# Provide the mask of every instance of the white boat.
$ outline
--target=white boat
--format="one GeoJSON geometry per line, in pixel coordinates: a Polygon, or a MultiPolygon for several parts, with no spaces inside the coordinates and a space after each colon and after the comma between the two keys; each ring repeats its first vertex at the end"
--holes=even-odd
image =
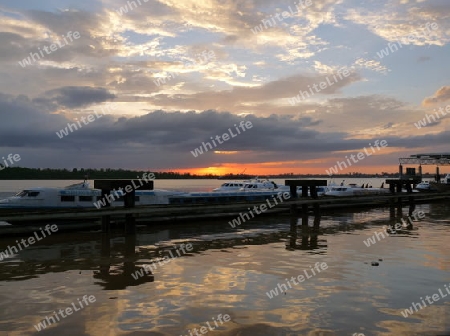
{"type": "Polygon", "coordinates": [[[439,182],[441,183],[431,182],[430,183],[432,188],[440,192],[449,192],[450,190],[450,174],[448,174],[439,182]]]}
{"type": "Polygon", "coordinates": [[[231,191],[236,191],[244,187],[245,183],[249,181],[228,181],[230,182],[223,183],[220,187],[213,189],[214,192],[231,191]]]}
{"type": "Polygon", "coordinates": [[[415,189],[419,191],[420,192],[426,192],[435,191],[435,190],[432,186],[429,181],[424,181],[416,185],[415,189]]]}
{"type": "MultiPolygon", "coordinates": [[[[89,183],[85,182],[68,186],[64,188],[50,188],[40,187],[25,189],[13,196],[0,200],[0,209],[9,208],[96,208],[103,207],[107,201],[101,197],[101,190],[90,188],[89,183]]],[[[183,192],[162,190],[142,190],[136,189],[135,194],[135,205],[169,204],[169,197],[187,193],[183,192]]],[[[111,206],[123,206],[123,199],[124,193],[121,191],[114,191],[110,193],[111,206]]]]}
{"type": "Polygon", "coordinates": [[[247,181],[241,189],[238,190],[243,191],[266,190],[289,191],[289,187],[287,186],[282,185],[278,186],[275,182],[267,180],[256,179],[252,179],[254,180],[247,181]]]}
{"type": "Polygon", "coordinates": [[[359,187],[355,184],[351,184],[345,185],[342,184],[338,186],[333,186],[329,187],[329,190],[324,194],[327,196],[343,197],[348,196],[374,195],[382,195],[390,193],[389,189],[383,188],[373,188],[369,187],[367,188],[359,187]]]}
{"type": "Polygon", "coordinates": [[[266,179],[264,180],[257,177],[251,180],[239,181],[230,181],[222,184],[220,187],[213,189],[214,192],[220,192],[241,191],[245,192],[252,191],[290,191],[289,186],[282,185],[278,185],[274,182],[266,179]]]}

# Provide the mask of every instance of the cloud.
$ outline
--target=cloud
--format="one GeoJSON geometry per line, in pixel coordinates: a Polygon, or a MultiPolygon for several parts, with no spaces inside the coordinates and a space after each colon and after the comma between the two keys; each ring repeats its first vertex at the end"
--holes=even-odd
{"type": "MultiPolygon", "coordinates": [[[[449,132],[423,136],[409,136],[405,137],[374,134],[369,137],[365,134],[353,136],[342,130],[320,130],[323,120],[309,116],[279,115],[260,116],[252,115],[240,116],[231,113],[208,110],[201,112],[170,112],[159,110],[140,116],[114,118],[110,115],[105,115],[75,131],[62,139],[57,138],[56,132],[76,121],[50,111],[48,106],[40,105],[25,96],[14,96],[1,94],[0,99],[0,118],[5,122],[0,125],[0,142],[4,150],[18,152],[23,158],[23,164],[28,166],[91,167],[124,167],[133,168],[150,166],[159,169],[175,169],[223,165],[231,162],[238,164],[272,162],[298,162],[340,156],[342,151],[360,151],[373,139],[386,139],[391,147],[423,148],[434,144],[438,141],[449,141],[449,132]],[[252,121],[253,127],[197,158],[193,157],[191,151],[214,138],[232,130],[236,133],[235,128],[243,120],[252,121]],[[232,151],[236,153],[226,155],[214,154],[214,149],[221,151],[232,151]],[[32,153],[40,153],[41,157],[32,153]]],[[[380,127],[388,128],[392,125],[384,123],[380,127]]],[[[388,109],[389,104],[385,101],[384,106],[388,109]]]]}
{"type": "Polygon", "coordinates": [[[422,101],[422,105],[424,106],[428,106],[433,105],[439,103],[445,102],[449,100],[450,100],[450,86],[443,86],[435,93],[433,97],[430,97],[426,98],[422,101]]]}
{"type": "Polygon", "coordinates": [[[57,106],[69,108],[76,108],[89,106],[96,103],[100,103],[113,100],[117,96],[108,92],[110,91],[103,88],[81,87],[75,87],[69,86],[52,90],[45,92],[42,98],[37,98],[33,101],[37,103],[52,103],[57,105],[57,106]]]}

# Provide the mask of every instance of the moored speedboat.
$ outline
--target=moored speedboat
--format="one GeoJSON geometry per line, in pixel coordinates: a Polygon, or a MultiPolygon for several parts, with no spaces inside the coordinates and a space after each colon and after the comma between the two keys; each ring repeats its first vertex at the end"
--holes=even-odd
{"type": "Polygon", "coordinates": [[[442,179],[440,183],[434,182],[430,182],[431,187],[436,190],[440,192],[449,192],[450,190],[450,174],[447,174],[444,179],[442,179]]]}
{"type": "Polygon", "coordinates": [[[373,188],[369,187],[367,188],[359,187],[355,184],[344,185],[342,184],[339,186],[331,186],[327,192],[325,192],[325,196],[333,196],[340,197],[351,196],[374,195],[382,195],[390,193],[389,189],[381,188],[373,188]]]}
{"type": "Polygon", "coordinates": [[[420,183],[414,188],[418,191],[421,192],[430,192],[435,191],[437,190],[433,188],[429,181],[424,181],[420,183]]]}

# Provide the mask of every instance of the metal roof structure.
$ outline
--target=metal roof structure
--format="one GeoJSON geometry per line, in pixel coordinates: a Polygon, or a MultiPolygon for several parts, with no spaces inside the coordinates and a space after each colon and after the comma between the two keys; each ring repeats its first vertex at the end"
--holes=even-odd
{"type": "Polygon", "coordinates": [[[435,165],[439,166],[450,165],[450,153],[426,153],[424,154],[414,154],[409,157],[405,158],[399,158],[399,164],[408,164],[431,165],[435,165]]]}

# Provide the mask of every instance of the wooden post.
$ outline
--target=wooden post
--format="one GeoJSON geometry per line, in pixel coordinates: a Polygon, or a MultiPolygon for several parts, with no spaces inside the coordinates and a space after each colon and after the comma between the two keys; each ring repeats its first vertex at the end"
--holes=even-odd
{"type": "Polygon", "coordinates": [[[318,197],[317,190],[315,185],[311,185],[310,188],[310,192],[311,196],[313,199],[317,199],[318,197]]]}
{"type": "Polygon", "coordinates": [[[411,184],[408,180],[405,184],[405,185],[407,192],[408,193],[412,193],[412,189],[411,184]]]}
{"type": "Polygon", "coordinates": [[[290,220],[290,233],[289,246],[291,249],[295,249],[296,248],[297,234],[297,217],[293,215],[291,215],[290,220]]]}
{"type": "Polygon", "coordinates": [[[136,235],[134,234],[127,234],[125,237],[125,250],[124,257],[125,255],[124,266],[124,275],[127,276],[131,276],[131,275],[135,268],[135,261],[136,255],[135,251],[136,243],[136,235]]]}
{"type": "Polygon", "coordinates": [[[295,204],[291,204],[290,207],[290,212],[291,216],[296,216],[297,214],[297,205],[295,204]]]}
{"type": "MultiPolygon", "coordinates": [[[[125,226],[124,231],[127,235],[129,233],[133,234],[136,232],[136,228],[135,219],[133,215],[134,214],[126,214],[125,217],[125,226]]],[[[124,197],[124,207],[127,208],[134,208],[135,206],[135,189],[133,188],[134,189],[130,192],[125,194],[124,197]]]]}
{"type": "Polygon", "coordinates": [[[395,194],[395,184],[391,183],[389,185],[389,189],[392,194],[395,194]]]}
{"type": "Polygon", "coordinates": [[[308,197],[308,186],[303,185],[302,188],[302,197],[304,198],[308,197]]]}
{"type": "MultiPolygon", "coordinates": [[[[101,222],[102,232],[105,233],[110,233],[111,229],[110,222],[111,216],[109,215],[105,215],[101,217],[101,222]]],[[[102,187],[101,191],[101,195],[102,199],[106,202],[105,204],[105,208],[110,207],[111,207],[110,198],[111,189],[103,189],[102,187]]]]}
{"type": "Polygon", "coordinates": [[[290,185],[290,195],[291,199],[296,199],[298,195],[297,194],[297,187],[294,185],[290,185]]]}

